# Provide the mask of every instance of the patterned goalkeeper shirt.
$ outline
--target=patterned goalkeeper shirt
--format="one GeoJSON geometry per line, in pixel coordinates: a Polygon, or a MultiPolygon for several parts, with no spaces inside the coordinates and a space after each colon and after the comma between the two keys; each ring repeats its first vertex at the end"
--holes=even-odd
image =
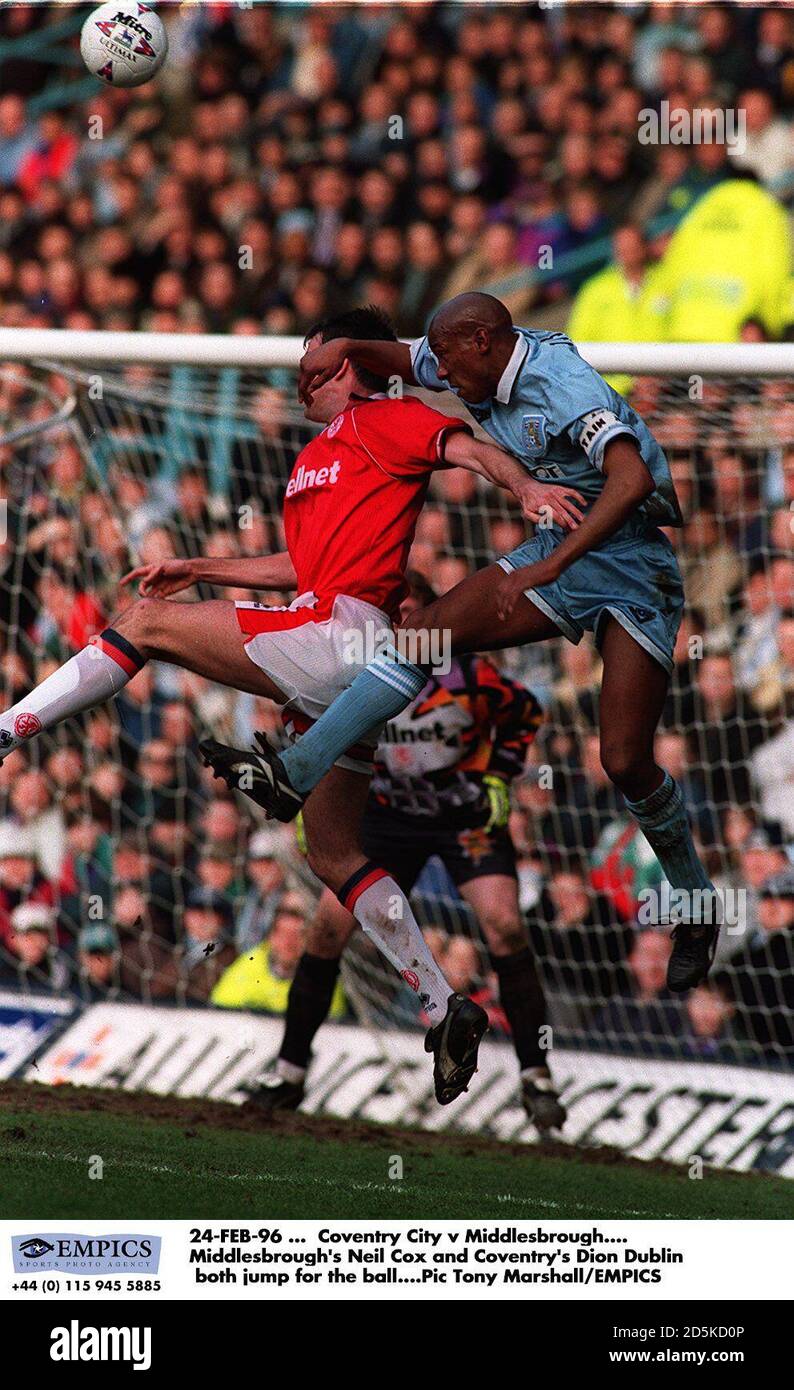
{"type": "Polygon", "coordinates": [[[488,803],[483,781],[486,772],[509,782],[522,771],[527,753],[544,714],[534,694],[505,676],[484,656],[471,655],[454,660],[449,674],[432,677],[417,698],[396,718],[387,725],[378,748],[370,804],[402,818],[421,822],[426,828],[433,819],[458,828],[479,822],[488,803]]]}

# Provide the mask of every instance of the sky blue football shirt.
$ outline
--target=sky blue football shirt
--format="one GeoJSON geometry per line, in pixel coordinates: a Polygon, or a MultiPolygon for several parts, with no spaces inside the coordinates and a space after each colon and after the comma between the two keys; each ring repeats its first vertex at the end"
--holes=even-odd
{"type": "MultiPolygon", "coordinates": [[[[464,402],[474,417],[499,445],[518,458],[537,480],[567,484],[578,490],[591,505],[604,488],[603,461],[606,444],[621,434],[633,438],[656,486],[654,492],[638,509],[637,516],[655,525],[681,525],[681,515],[666,457],[645,422],[580,355],[571,340],[562,333],[516,329],[516,346],[491,400],[479,403],[464,402]]],[[[424,336],[410,346],[415,381],[430,389],[453,389],[437,375],[437,360],[424,336]]]]}

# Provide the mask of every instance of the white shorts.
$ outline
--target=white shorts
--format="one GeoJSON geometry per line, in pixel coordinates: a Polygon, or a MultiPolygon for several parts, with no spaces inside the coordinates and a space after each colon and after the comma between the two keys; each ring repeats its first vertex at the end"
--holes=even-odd
{"type": "MultiPolygon", "coordinates": [[[[324,712],[376,655],[385,640],[391,636],[392,625],[384,613],[366,602],[343,594],[335,597],[331,617],[319,618],[314,611],[319,600],[313,593],[300,595],[288,606],[269,607],[255,602],[236,602],[237,615],[248,656],[287,697],[282,715],[289,737],[296,738],[324,712]]],[[[346,752],[334,765],[361,772],[370,772],[380,728],[346,752]]]]}

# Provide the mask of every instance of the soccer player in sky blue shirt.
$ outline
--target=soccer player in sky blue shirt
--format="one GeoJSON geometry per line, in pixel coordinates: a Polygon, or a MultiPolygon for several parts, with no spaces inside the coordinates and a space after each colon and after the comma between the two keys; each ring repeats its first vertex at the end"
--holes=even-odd
{"type": "Polygon", "coordinates": [[[306,396],[341,370],[347,359],[386,378],[457,393],[490,436],[525,465],[529,478],[574,488],[586,502],[584,519],[572,532],[553,522],[539,525],[533,538],[464,581],[410,621],[412,643],[380,654],[297,743],[281,754],[249,755],[257,775],[251,795],[279,819],[291,819],[312,789],[346,748],[402,710],[426,683],[426,671],[404,658],[403,651],[435,651],[429,634],[444,630],[453,654],[510,647],[563,635],[574,644],[591,631],[603,659],[600,726],[601,761],[655,852],[681,909],[668,968],[668,988],[680,993],[706,979],[719,933],[716,894],[693,845],[680,787],[654,760],[655,733],[665,701],[684,601],[682,581],[672,547],[658,526],[680,526],[681,517],[666,458],[645,422],[582,358],[565,334],[516,329],[505,306],[492,296],[467,292],[446,303],[434,316],[427,336],[412,345],[338,339],[313,347],[302,360],[301,392],[306,396]]]}

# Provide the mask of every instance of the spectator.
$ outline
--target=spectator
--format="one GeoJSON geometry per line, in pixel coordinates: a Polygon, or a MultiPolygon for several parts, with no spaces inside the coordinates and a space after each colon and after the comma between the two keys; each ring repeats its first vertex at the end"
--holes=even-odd
{"type": "MultiPolygon", "coordinates": [[[[659,287],[670,303],[665,336],[672,341],[738,341],[741,325],[750,317],[757,317],[773,335],[784,328],[792,245],[785,210],[767,191],[743,178],[724,180],[703,196],[675,232],[659,265],[659,287]]],[[[719,147],[702,145],[702,150],[719,147]]]]}
{"type": "Polygon", "coordinates": [[[101,1002],[119,997],[121,992],[120,981],[120,949],[119,940],[113,928],[98,923],[84,927],[79,934],[77,944],[77,965],[72,986],[73,990],[83,1002],[101,1002]]]}
{"type": "Polygon", "coordinates": [[[69,976],[68,966],[57,945],[53,910],[42,903],[26,902],[16,907],[11,913],[8,933],[4,944],[0,946],[0,984],[4,987],[12,986],[24,992],[55,993],[63,991],[67,988],[69,976]]]}
{"type": "Polygon", "coordinates": [[[123,976],[125,986],[129,983],[133,989],[144,979],[147,993],[152,999],[169,999],[182,1003],[200,1003],[208,1000],[217,982],[234,959],[235,951],[228,938],[230,912],[228,899],[210,890],[196,888],[189,894],[184,912],[184,933],[181,941],[173,948],[167,947],[157,938],[141,938],[136,947],[132,942],[125,954],[123,976]]]}
{"type": "Polygon", "coordinates": [[[698,666],[697,681],[696,730],[692,737],[694,771],[709,786],[712,798],[718,810],[737,804],[744,805],[752,802],[750,778],[746,763],[749,752],[763,740],[764,729],[736,688],[732,659],[727,652],[719,653],[703,656],[698,666]]]}
{"type": "Polygon", "coordinates": [[[43,771],[29,769],[15,780],[10,797],[10,808],[23,831],[24,838],[30,841],[44,876],[56,882],[62,869],[66,848],[66,840],[64,822],[60,810],[54,805],[48,780],[43,771]]]}
{"type": "Polygon", "coordinates": [[[777,821],[782,825],[788,837],[794,839],[794,712],[789,701],[789,714],[779,725],[771,737],[762,743],[758,739],[750,763],[753,786],[763,816],[769,821],[777,821]]]}
{"type": "Polygon", "coordinates": [[[794,172],[794,157],[791,125],[776,115],[773,94],[767,89],[751,89],[742,93],[739,99],[739,109],[745,113],[746,135],[743,148],[739,148],[733,156],[734,163],[740,168],[751,170],[762,183],[773,189],[781,187],[783,181],[794,172]]]}
{"type": "Polygon", "coordinates": [[[688,601],[701,613],[712,643],[728,642],[731,634],[730,619],[743,576],[743,569],[739,555],[720,531],[716,515],[711,510],[697,510],[689,516],[684,534],[685,549],[681,559],[684,582],[688,601]]]}
{"type": "Polygon", "coordinates": [[[631,921],[636,917],[645,892],[658,889],[662,881],[661,868],[645,838],[628,815],[624,814],[610,824],[600,837],[592,854],[591,883],[593,888],[606,896],[618,917],[624,921],[631,921]]]}
{"type": "MultiPolygon", "coordinates": [[[[292,907],[284,907],[277,912],[269,938],[237,957],[213,987],[210,998],[213,1004],[226,1008],[250,1009],[276,1014],[285,1013],[290,984],[304,948],[306,926],[304,914],[292,907]]],[[[330,1018],[340,1018],[346,1011],[341,985],[337,983],[330,1012],[330,1018]]]]}
{"type": "Polygon", "coordinates": [[[684,1029],[679,1003],[667,992],[665,983],[667,963],[671,948],[669,935],[650,929],[637,933],[628,960],[632,989],[630,997],[612,999],[597,1017],[596,1030],[631,1052],[668,1054],[675,1051],[675,1040],[684,1029]]]}
{"type": "Polygon", "coordinates": [[[790,1060],[794,1051],[794,890],[794,874],[789,870],[763,884],[759,906],[759,928],[740,954],[734,957],[737,1014],[747,1034],[770,1058],[790,1060]]]}
{"type": "Polygon", "coordinates": [[[791,708],[794,691],[794,607],[779,614],[778,620],[772,634],[771,644],[774,654],[765,664],[760,665],[756,673],[756,682],[752,691],[753,706],[762,713],[773,716],[777,713],[791,708]]]}
{"type": "MultiPolygon", "coordinates": [[[[658,288],[648,245],[640,228],[627,223],[615,232],[612,241],[613,263],[585,282],[576,296],[567,325],[567,333],[576,341],[657,341],[664,338],[665,304],[663,292],[658,288]]],[[[607,378],[616,390],[627,393],[631,386],[631,379],[623,375],[607,378]]]]}
{"type": "Polygon", "coordinates": [[[733,1026],[736,1009],[724,980],[714,979],[697,987],[688,994],[684,1002],[685,1006],[687,1032],[681,1043],[686,1053],[696,1059],[735,1061],[737,1042],[733,1026]]]}
{"type": "Polygon", "coordinates": [[[9,92],[0,97],[0,184],[4,187],[17,183],[22,166],[31,154],[35,146],[35,133],[27,123],[24,100],[15,92],[9,92]]]}
{"type": "Polygon", "coordinates": [[[284,861],[289,851],[289,845],[284,835],[275,829],[263,828],[252,835],[248,848],[246,871],[249,887],[237,910],[235,926],[235,944],[241,955],[263,941],[270,933],[274,919],[287,886],[287,877],[284,861]]]}
{"type": "Polygon", "coordinates": [[[745,582],[743,593],[743,611],[740,619],[735,655],[738,688],[744,693],[751,694],[762,679],[762,674],[775,662],[777,655],[777,623],[778,611],[775,604],[768,572],[765,566],[759,562],[745,582]]]}
{"type": "Polygon", "coordinates": [[[531,938],[537,957],[547,963],[545,974],[549,988],[563,997],[581,995],[594,1002],[627,991],[626,959],[632,939],[632,929],[621,922],[608,896],[591,890],[582,869],[556,870],[548,880],[536,909],[530,917],[531,938]]]}
{"type": "Polygon", "coordinates": [[[55,903],[55,888],[41,873],[37,866],[35,845],[31,836],[24,830],[10,821],[2,821],[0,825],[0,943],[8,942],[13,911],[25,903],[41,908],[52,909],[55,903]]]}
{"type": "Polygon", "coordinates": [[[34,201],[44,181],[65,182],[75,161],[78,148],[77,138],[67,125],[62,115],[55,111],[48,111],[40,118],[35,144],[24,153],[17,166],[16,181],[25,196],[30,202],[34,201]]]}
{"type": "MultiPolygon", "coordinates": [[[[446,299],[468,290],[500,286],[505,283],[525,280],[521,273],[522,267],[518,257],[518,238],[515,228],[508,223],[498,222],[486,228],[476,247],[453,271],[444,285],[441,298],[446,299]]],[[[502,289],[500,296],[509,309],[515,322],[522,322],[535,296],[531,286],[525,283],[518,288],[502,289]]]]}

